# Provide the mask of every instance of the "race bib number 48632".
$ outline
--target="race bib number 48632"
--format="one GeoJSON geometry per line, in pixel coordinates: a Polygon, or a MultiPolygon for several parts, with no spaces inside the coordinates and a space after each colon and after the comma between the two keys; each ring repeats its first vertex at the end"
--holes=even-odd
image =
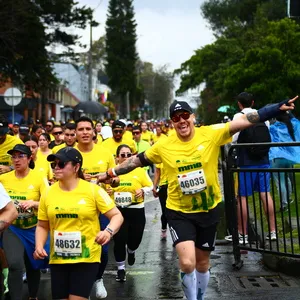
{"type": "Polygon", "coordinates": [[[81,256],[82,250],[81,236],[81,232],[78,231],[74,232],[68,232],[54,231],[54,251],[56,255],[61,256],[81,256]]]}
{"type": "Polygon", "coordinates": [[[194,171],[187,173],[178,175],[178,179],[181,190],[183,194],[193,194],[198,193],[207,188],[207,185],[205,175],[203,169],[195,171],[194,171]]]}

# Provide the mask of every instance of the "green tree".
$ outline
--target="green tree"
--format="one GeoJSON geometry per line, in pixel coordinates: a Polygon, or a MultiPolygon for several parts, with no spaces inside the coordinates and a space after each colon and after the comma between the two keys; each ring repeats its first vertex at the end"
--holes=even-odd
{"type": "Polygon", "coordinates": [[[50,45],[63,45],[70,52],[71,46],[77,42],[79,37],[75,34],[70,34],[66,32],[66,28],[71,27],[84,28],[88,20],[92,20],[92,10],[85,7],[79,7],[76,2],[69,0],[58,0],[48,1],[38,0],[34,1],[26,0],[3,0],[1,4],[0,16],[1,20],[0,29],[0,73],[4,82],[8,77],[16,84],[29,86],[34,89],[40,91],[57,83],[57,81],[52,71],[51,63],[54,57],[47,52],[46,47],[50,45]]]}
{"type": "Polygon", "coordinates": [[[136,90],[136,81],[137,77],[136,66],[138,56],[136,48],[136,25],[133,4],[133,0],[110,0],[109,4],[108,13],[106,24],[106,72],[109,78],[109,86],[119,94],[120,98],[120,112],[122,117],[125,116],[125,99],[127,92],[129,92],[134,95],[136,90]]]}
{"type": "Polygon", "coordinates": [[[256,13],[258,8],[262,10],[263,15],[270,21],[283,19],[287,15],[286,6],[287,8],[286,0],[207,0],[201,7],[203,16],[210,24],[212,29],[216,34],[221,35],[228,29],[228,25],[232,23],[232,21],[239,23],[242,27],[249,26],[253,25],[255,18],[256,13]]]}

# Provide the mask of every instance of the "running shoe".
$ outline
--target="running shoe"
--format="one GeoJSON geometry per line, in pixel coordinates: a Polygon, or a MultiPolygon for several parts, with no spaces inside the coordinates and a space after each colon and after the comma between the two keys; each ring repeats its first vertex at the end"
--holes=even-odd
{"type": "Polygon", "coordinates": [[[121,269],[117,271],[116,281],[121,282],[125,282],[126,280],[126,274],[125,269],[121,269]]]}
{"type": "Polygon", "coordinates": [[[167,237],[167,229],[163,229],[162,231],[161,229],[161,234],[160,239],[161,237],[161,241],[166,241],[167,237]]]}
{"type": "Polygon", "coordinates": [[[270,232],[270,236],[269,233],[266,237],[267,240],[271,240],[272,241],[277,240],[277,236],[275,231],[271,231],[273,232],[270,232]]]}
{"type": "MultiPolygon", "coordinates": [[[[239,244],[246,244],[244,245],[248,244],[248,235],[244,235],[239,233],[239,244]]],[[[225,236],[225,240],[233,242],[232,241],[232,235],[228,235],[230,236],[225,236]]]]}
{"type": "Polygon", "coordinates": [[[95,283],[96,298],[99,299],[103,299],[107,297],[107,292],[103,282],[103,279],[102,278],[98,280],[95,283]]]}
{"type": "Polygon", "coordinates": [[[132,253],[127,252],[128,258],[128,263],[130,266],[134,265],[135,261],[135,253],[136,252],[132,253]]]}

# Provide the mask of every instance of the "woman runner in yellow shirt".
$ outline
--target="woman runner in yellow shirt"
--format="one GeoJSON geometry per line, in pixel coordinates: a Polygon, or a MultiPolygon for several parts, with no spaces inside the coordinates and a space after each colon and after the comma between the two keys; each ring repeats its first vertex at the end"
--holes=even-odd
{"type": "MultiPolygon", "coordinates": [[[[0,181],[3,185],[17,209],[18,213],[18,218],[12,224],[3,234],[3,248],[7,259],[9,271],[8,283],[11,300],[22,300],[23,276],[23,268],[25,263],[28,285],[29,299],[36,299],[40,280],[40,269],[46,268],[48,260],[40,261],[33,260],[33,254],[35,247],[35,233],[37,221],[37,211],[41,194],[43,190],[45,190],[48,185],[46,178],[43,178],[39,172],[35,172],[29,168],[34,168],[34,164],[31,158],[31,153],[30,148],[23,144],[16,144],[14,148],[8,151],[12,158],[12,162],[14,167],[14,171],[9,172],[0,176],[0,181]]],[[[45,248],[49,251],[49,243],[45,248]]]]}
{"type": "MultiPolygon", "coordinates": [[[[127,174],[120,176],[120,185],[115,188],[108,187],[107,191],[111,196],[120,210],[124,218],[124,222],[119,231],[114,238],[114,254],[118,270],[117,272],[116,281],[122,282],[126,281],[125,263],[126,255],[126,247],[127,245],[128,261],[129,266],[135,264],[135,252],[139,246],[142,240],[144,228],[146,223],[144,205],[144,195],[152,190],[152,182],[146,171],[142,168],[138,168],[127,174]]],[[[116,156],[119,163],[121,163],[132,156],[131,150],[128,145],[122,144],[117,149],[116,156]]]]}
{"type": "Polygon", "coordinates": [[[49,232],[51,242],[50,255],[52,299],[67,299],[71,300],[88,299],[99,268],[101,245],[107,244],[111,238],[119,229],[123,221],[122,215],[105,191],[100,187],[84,180],[81,168],[83,163],[82,156],[77,149],[70,147],[61,148],[56,154],[49,155],[47,160],[51,162],[57,182],[50,187],[42,196],[38,214],[38,223],[36,235],[36,249],[34,255],[36,259],[42,259],[48,256],[43,248],[49,232]],[[99,211],[109,218],[110,222],[106,228],[100,228],[98,219],[99,211]]]}

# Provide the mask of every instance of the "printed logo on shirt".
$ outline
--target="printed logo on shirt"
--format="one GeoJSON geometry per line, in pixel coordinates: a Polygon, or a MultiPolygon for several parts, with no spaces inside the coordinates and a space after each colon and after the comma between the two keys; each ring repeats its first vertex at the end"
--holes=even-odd
{"type": "Polygon", "coordinates": [[[32,185],[28,186],[28,189],[32,189],[31,190],[35,188],[33,187],[35,186],[32,185]]]}
{"type": "Polygon", "coordinates": [[[197,149],[199,151],[203,150],[205,147],[203,145],[199,145],[197,149]]]}
{"type": "Polygon", "coordinates": [[[99,160],[97,164],[103,164],[104,163],[101,159],[100,162],[99,160]]]}
{"type": "Polygon", "coordinates": [[[83,199],[82,199],[77,203],[80,204],[86,204],[86,201],[83,199]]]}
{"type": "Polygon", "coordinates": [[[201,246],[207,248],[210,247],[208,243],[206,241],[206,243],[201,246]]]}

